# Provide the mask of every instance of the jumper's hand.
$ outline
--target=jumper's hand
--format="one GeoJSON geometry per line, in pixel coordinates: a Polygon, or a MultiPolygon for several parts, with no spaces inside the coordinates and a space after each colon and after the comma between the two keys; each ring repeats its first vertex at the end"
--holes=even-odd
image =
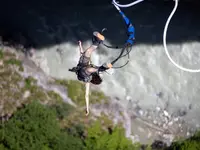
{"type": "Polygon", "coordinates": [[[90,115],[89,114],[89,95],[90,87],[90,83],[88,83],[90,82],[86,83],[85,87],[86,87],[85,97],[86,105],[86,116],[90,115]]]}
{"type": "Polygon", "coordinates": [[[79,46],[83,44],[82,43],[80,40],[78,42],[79,46]]]}
{"type": "Polygon", "coordinates": [[[110,63],[104,63],[103,66],[104,67],[108,69],[112,68],[112,64],[110,63]]]}
{"type": "Polygon", "coordinates": [[[112,64],[110,63],[104,63],[103,65],[99,67],[98,71],[101,72],[103,72],[107,70],[112,68],[112,64]]]}
{"type": "Polygon", "coordinates": [[[112,64],[110,63],[105,64],[108,66],[106,67],[110,69],[111,67],[112,69],[112,64]]]}
{"type": "Polygon", "coordinates": [[[80,54],[83,54],[82,42],[79,40],[78,42],[79,46],[80,54]]]}
{"type": "Polygon", "coordinates": [[[86,114],[84,115],[88,116],[89,115],[89,111],[90,110],[86,109],[86,114]]]}

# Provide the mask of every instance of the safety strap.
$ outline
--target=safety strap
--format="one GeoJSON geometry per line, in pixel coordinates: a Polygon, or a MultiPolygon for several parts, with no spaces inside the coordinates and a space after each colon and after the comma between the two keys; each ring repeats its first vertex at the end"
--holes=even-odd
{"type": "MultiPolygon", "coordinates": [[[[132,45],[135,43],[133,41],[135,38],[134,34],[135,30],[131,22],[130,21],[120,9],[119,7],[114,4],[113,4],[119,12],[120,14],[123,18],[125,22],[128,32],[128,36],[129,36],[124,46],[125,47],[120,48],[122,49],[118,57],[114,59],[111,63],[113,65],[120,59],[123,57],[128,56],[128,60],[127,61],[124,65],[117,67],[111,67],[116,69],[118,68],[121,68],[125,66],[129,63],[129,56],[130,58],[129,53],[130,53],[132,49],[132,45]]],[[[103,43],[104,46],[108,48],[117,49],[119,49],[119,46],[109,46],[103,43]]],[[[105,27],[102,31],[102,32],[106,30],[105,27]]]]}

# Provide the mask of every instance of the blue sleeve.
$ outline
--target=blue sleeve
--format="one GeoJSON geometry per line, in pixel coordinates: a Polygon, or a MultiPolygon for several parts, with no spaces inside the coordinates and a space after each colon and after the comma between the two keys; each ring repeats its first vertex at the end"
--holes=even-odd
{"type": "Polygon", "coordinates": [[[127,26],[130,24],[130,21],[125,15],[122,11],[118,12],[120,13],[124,20],[127,26]]]}
{"type": "Polygon", "coordinates": [[[133,26],[131,25],[133,24],[129,25],[128,30],[128,34],[129,36],[127,42],[128,43],[132,44],[130,45],[134,44],[133,41],[135,38],[135,30],[133,26]]]}
{"type": "Polygon", "coordinates": [[[126,42],[131,44],[132,46],[133,42],[133,39],[135,39],[135,34],[134,36],[135,32],[135,29],[131,22],[130,21],[125,15],[122,11],[119,11],[119,12],[123,18],[127,26],[128,33],[128,37],[129,36],[127,41],[126,42]]]}

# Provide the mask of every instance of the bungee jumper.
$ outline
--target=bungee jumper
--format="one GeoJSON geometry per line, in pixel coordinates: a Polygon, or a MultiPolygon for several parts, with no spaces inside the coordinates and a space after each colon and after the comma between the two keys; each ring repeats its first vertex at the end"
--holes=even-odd
{"type": "Polygon", "coordinates": [[[99,75],[100,72],[103,72],[108,69],[112,67],[113,66],[109,63],[106,63],[101,66],[96,66],[93,64],[91,64],[90,59],[92,54],[104,40],[105,38],[102,34],[96,31],[94,33],[93,31],[92,45],[84,51],[83,50],[81,41],[79,41],[79,47],[80,53],[81,55],[78,63],[76,67],[74,67],[71,69],[68,70],[74,72],[78,75],[77,76],[78,80],[85,82],[90,82],[97,85],[101,84],[102,80],[99,75]]]}
{"type": "Polygon", "coordinates": [[[82,47],[82,45],[81,41],[79,41],[79,45],[80,55],[79,61],[76,67],[74,67],[71,69],[68,70],[74,72],[75,72],[77,76],[78,80],[84,82],[86,86],[85,101],[86,99],[86,115],[90,114],[89,113],[89,93],[90,83],[98,85],[99,84],[101,84],[102,80],[100,76],[99,75],[100,72],[103,72],[108,69],[112,67],[113,66],[109,63],[106,63],[101,66],[96,66],[92,64],[91,65],[90,59],[92,54],[98,47],[105,39],[105,37],[100,33],[95,31],[94,33],[93,31],[92,45],[84,51],[82,47]]]}
{"type": "Polygon", "coordinates": [[[100,72],[104,72],[109,69],[112,68],[121,68],[125,66],[129,61],[129,60],[123,66],[117,67],[112,66],[121,58],[127,55],[128,55],[128,59],[129,58],[129,54],[131,50],[134,43],[135,37],[135,30],[131,22],[130,21],[120,9],[120,8],[113,3],[113,4],[120,14],[124,20],[127,28],[127,32],[128,38],[126,42],[122,48],[120,53],[119,56],[109,63],[104,63],[104,64],[100,66],[96,66],[93,64],[91,64],[90,59],[92,54],[98,47],[101,44],[109,48],[114,48],[119,49],[119,47],[117,47],[109,46],[103,43],[105,39],[105,38],[102,33],[103,33],[103,29],[101,33],[96,31],[94,32],[93,33],[92,41],[92,45],[84,51],[82,47],[82,44],[80,40],[79,42],[80,58],[76,67],[74,67],[68,70],[76,73],[77,77],[78,80],[84,82],[86,85],[86,92],[85,96],[86,102],[86,115],[90,114],[89,113],[89,91],[90,83],[97,85],[101,84],[102,83],[102,79],[99,75],[100,72]]]}

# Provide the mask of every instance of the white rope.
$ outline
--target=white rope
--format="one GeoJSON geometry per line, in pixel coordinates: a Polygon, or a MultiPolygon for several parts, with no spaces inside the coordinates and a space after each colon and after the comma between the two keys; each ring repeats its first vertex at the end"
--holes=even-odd
{"type": "Polygon", "coordinates": [[[130,7],[139,3],[143,1],[144,0],[137,0],[129,4],[126,4],[122,5],[117,3],[116,0],[113,0],[113,2],[116,6],[120,7],[124,7],[125,8],[130,7]]]}
{"type": "Polygon", "coordinates": [[[165,25],[163,36],[163,43],[166,54],[171,62],[172,62],[174,66],[175,66],[183,71],[194,73],[200,72],[200,69],[191,69],[185,68],[181,66],[174,62],[172,58],[170,57],[166,44],[166,37],[169,23],[176,10],[178,6],[178,0],[175,0],[175,5],[169,17],[168,18],[168,19],[165,25]]]}
{"type": "MultiPolygon", "coordinates": [[[[172,64],[183,71],[194,73],[200,72],[200,69],[190,69],[183,67],[179,65],[175,62],[173,60],[169,54],[166,43],[166,38],[168,27],[172,17],[173,17],[174,14],[177,9],[178,5],[178,0],[175,0],[175,4],[173,9],[167,20],[167,22],[166,22],[163,34],[163,44],[165,52],[172,64]]],[[[117,3],[116,0],[113,0],[113,3],[118,10],[119,8],[117,7],[122,7],[127,8],[125,7],[130,7],[143,1],[144,0],[138,0],[133,2],[129,4],[122,5],[117,3]]]]}

